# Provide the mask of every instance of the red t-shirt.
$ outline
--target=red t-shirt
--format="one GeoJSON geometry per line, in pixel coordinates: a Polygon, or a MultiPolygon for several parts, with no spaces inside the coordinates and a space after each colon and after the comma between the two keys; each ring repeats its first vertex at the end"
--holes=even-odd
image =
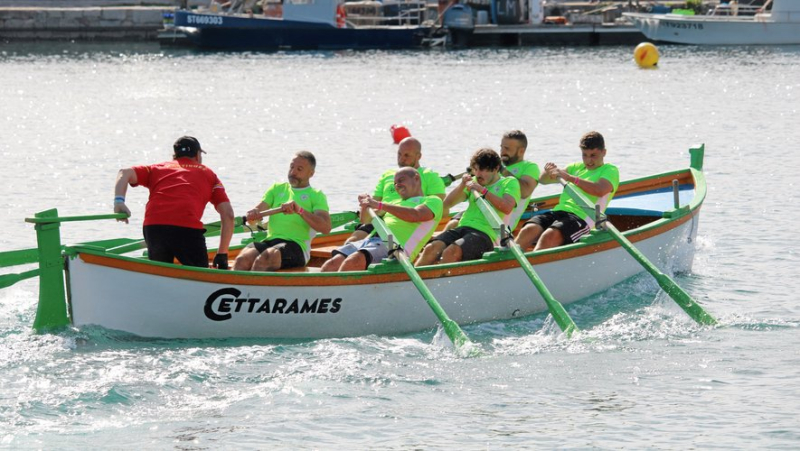
{"type": "Polygon", "coordinates": [[[151,190],[145,213],[144,225],[171,225],[199,229],[204,228],[201,219],[206,206],[210,202],[215,206],[229,201],[223,185],[212,170],[190,158],[180,158],[176,160],[147,166],[133,166],[137,179],[137,185],[144,186],[151,190]]]}

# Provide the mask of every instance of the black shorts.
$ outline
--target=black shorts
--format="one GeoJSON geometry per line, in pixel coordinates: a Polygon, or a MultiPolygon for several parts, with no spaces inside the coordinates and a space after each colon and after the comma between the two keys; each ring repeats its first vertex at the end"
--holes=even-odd
{"type": "Polygon", "coordinates": [[[473,260],[482,258],[483,254],[493,250],[494,246],[492,241],[487,234],[470,227],[462,226],[443,232],[430,241],[442,241],[447,246],[454,244],[459,246],[462,251],[462,260],[473,260]]]}
{"type": "Polygon", "coordinates": [[[371,224],[363,224],[359,223],[356,227],[355,230],[365,232],[365,233],[370,234],[374,231],[374,226],[371,224]]]}
{"type": "Polygon", "coordinates": [[[306,265],[305,256],[301,247],[297,242],[280,239],[274,239],[265,241],[253,243],[255,248],[260,254],[267,250],[269,248],[275,248],[281,252],[281,265],[280,269],[292,268],[297,267],[302,267],[306,265]]]}
{"type": "Polygon", "coordinates": [[[143,233],[147,247],[148,256],[150,260],[167,263],[174,263],[175,258],[184,266],[203,267],[208,268],[208,254],[204,234],[206,229],[198,229],[168,225],[148,225],[143,227],[143,233]]]}
{"type": "Polygon", "coordinates": [[[586,222],[573,213],[562,211],[549,211],[542,214],[534,216],[524,224],[534,224],[538,225],[544,229],[553,228],[560,231],[565,240],[564,244],[569,244],[577,242],[583,236],[589,233],[591,229],[586,222]]]}

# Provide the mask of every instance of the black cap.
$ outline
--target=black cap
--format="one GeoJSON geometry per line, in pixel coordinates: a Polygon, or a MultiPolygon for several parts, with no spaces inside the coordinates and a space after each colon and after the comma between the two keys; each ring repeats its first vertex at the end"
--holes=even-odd
{"type": "Polygon", "coordinates": [[[177,139],[173,146],[175,155],[179,157],[192,157],[196,156],[198,152],[206,153],[202,149],[200,143],[196,138],[189,136],[184,136],[177,139]]]}

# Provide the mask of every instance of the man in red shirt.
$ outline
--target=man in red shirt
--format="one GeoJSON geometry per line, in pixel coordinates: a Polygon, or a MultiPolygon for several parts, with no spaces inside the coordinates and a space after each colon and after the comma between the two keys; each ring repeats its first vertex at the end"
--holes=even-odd
{"type": "Polygon", "coordinates": [[[203,150],[195,137],[183,136],[174,143],[173,161],[144,166],[136,166],[119,171],[115,187],[114,213],[132,214],[124,202],[127,186],[145,186],[151,191],[145,212],[143,231],[150,260],[171,263],[176,259],[185,266],[208,267],[208,257],[204,234],[205,230],[201,219],[207,203],[211,202],[219,213],[222,225],[218,250],[212,265],[223,270],[228,268],[227,254],[234,227],[234,212],[223,186],[214,172],[202,164],[203,150]]]}

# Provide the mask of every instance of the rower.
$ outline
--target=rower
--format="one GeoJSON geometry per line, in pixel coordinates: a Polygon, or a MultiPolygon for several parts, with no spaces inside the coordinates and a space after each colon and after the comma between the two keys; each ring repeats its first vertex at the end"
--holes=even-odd
{"type": "Polygon", "coordinates": [[[502,219],[509,215],[519,201],[520,193],[519,181],[513,177],[504,177],[500,174],[501,158],[493,149],[483,148],[473,154],[470,163],[473,176],[469,174],[463,175],[460,184],[445,197],[444,206],[446,210],[461,202],[468,201],[468,206],[457,227],[435,237],[424,249],[416,263],[417,266],[480,259],[484,253],[492,250],[499,237],[480,209],[471,195],[473,191],[488,201],[502,219]]]}
{"type": "MultiPolygon", "coordinates": [[[[525,133],[519,130],[506,131],[501,140],[501,175],[506,177],[513,176],[520,182],[520,200],[512,212],[506,216],[505,221],[510,230],[514,230],[528,206],[529,199],[538,184],[540,170],[537,164],[524,159],[528,143],[525,133]]],[[[450,230],[458,226],[458,222],[463,214],[463,211],[453,216],[444,229],[450,230]]]]}
{"type": "MultiPolygon", "coordinates": [[[[575,162],[562,169],[550,161],[544,166],[545,171],[540,177],[539,182],[544,184],[557,183],[559,179],[571,182],[587,197],[604,211],[612,199],[619,185],[619,171],[617,167],[604,161],[606,150],[603,136],[595,131],[584,134],[581,138],[579,145],[582,156],[582,162],[575,162]]],[[[559,202],[551,211],[535,216],[525,223],[515,239],[524,251],[536,243],[535,250],[541,250],[576,242],[583,236],[589,233],[595,224],[594,218],[586,212],[566,193],[562,193],[559,202]]]]}
{"type": "MultiPolygon", "coordinates": [[[[422,145],[416,138],[409,136],[400,140],[397,152],[397,162],[398,168],[409,167],[415,168],[420,173],[422,193],[426,196],[432,195],[444,200],[445,194],[445,185],[438,173],[428,168],[420,166],[422,145]]],[[[371,197],[377,201],[386,204],[399,204],[402,199],[395,189],[394,178],[397,169],[390,169],[382,174],[378,183],[375,188],[371,197]]],[[[368,222],[359,224],[346,242],[347,243],[363,240],[374,231],[373,226],[368,222]]]]}
{"type": "MultiPolygon", "coordinates": [[[[388,204],[377,200],[372,196],[364,194],[358,197],[361,210],[361,221],[365,223],[370,221],[369,208],[385,214],[383,219],[399,244],[405,251],[412,262],[436,229],[443,212],[443,201],[436,196],[423,196],[421,184],[421,177],[418,171],[410,167],[405,167],[396,171],[393,183],[401,200],[398,204],[388,204]]],[[[378,235],[373,235],[362,240],[348,243],[332,252],[333,256],[322,265],[321,271],[351,271],[364,270],[372,263],[376,263],[390,256],[391,251],[378,235]]]]}
{"type": "Polygon", "coordinates": [[[238,255],[234,264],[234,270],[270,271],[305,266],[310,258],[310,242],[317,233],[329,233],[332,227],[327,198],[323,192],[310,186],[310,180],[315,172],[316,160],[313,154],[307,151],[301,151],[296,153],[289,167],[288,182],[276,183],[268,188],[261,201],[251,210],[247,212],[247,221],[260,220],[262,210],[280,207],[282,212],[276,214],[270,218],[267,237],[261,242],[248,244],[238,255]]]}

